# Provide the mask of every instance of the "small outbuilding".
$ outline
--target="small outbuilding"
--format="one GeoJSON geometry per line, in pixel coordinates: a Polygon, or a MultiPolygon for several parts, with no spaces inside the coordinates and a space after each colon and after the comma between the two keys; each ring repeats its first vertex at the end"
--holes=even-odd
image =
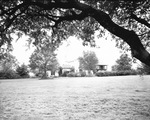
{"type": "Polygon", "coordinates": [[[107,71],[107,67],[109,66],[105,65],[100,65],[102,64],[96,66],[96,71],[107,71]]]}

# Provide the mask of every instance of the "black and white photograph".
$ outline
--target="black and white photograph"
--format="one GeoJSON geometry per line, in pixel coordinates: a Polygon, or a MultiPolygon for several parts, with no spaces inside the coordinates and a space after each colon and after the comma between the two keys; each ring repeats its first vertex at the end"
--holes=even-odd
{"type": "Polygon", "coordinates": [[[150,0],[0,0],[0,120],[150,120],[150,0]]]}

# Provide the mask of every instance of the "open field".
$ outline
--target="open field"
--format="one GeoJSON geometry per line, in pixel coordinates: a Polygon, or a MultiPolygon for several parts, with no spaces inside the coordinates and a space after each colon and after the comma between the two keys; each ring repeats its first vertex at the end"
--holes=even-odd
{"type": "Polygon", "coordinates": [[[144,76],[144,79],[137,76],[124,76],[126,77],[120,76],[122,77],[100,77],[78,78],[59,78],[47,80],[30,79],[14,80],[0,80],[0,120],[150,120],[150,76],[144,76]]]}

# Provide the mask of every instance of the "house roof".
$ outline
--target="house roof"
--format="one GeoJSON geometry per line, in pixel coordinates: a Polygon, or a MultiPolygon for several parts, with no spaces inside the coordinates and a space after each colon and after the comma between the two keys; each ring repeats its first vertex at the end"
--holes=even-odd
{"type": "Polygon", "coordinates": [[[109,65],[103,64],[99,64],[96,66],[107,66],[109,65]]]}
{"type": "Polygon", "coordinates": [[[73,66],[65,64],[65,65],[60,66],[64,69],[72,69],[73,67],[73,66]]]}

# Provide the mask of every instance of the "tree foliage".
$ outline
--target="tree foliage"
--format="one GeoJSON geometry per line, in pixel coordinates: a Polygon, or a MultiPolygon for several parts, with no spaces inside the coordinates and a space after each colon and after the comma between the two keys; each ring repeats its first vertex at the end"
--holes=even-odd
{"type": "Polygon", "coordinates": [[[127,48],[131,50],[133,57],[138,59],[142,62],[150,66],[150,55],[146,47],[149,47],[150,41],[150,34],[149,30],[150,26],[149,22],[150,18],[149,14],[150,4],[149,0],[115,0],[39,0],[1,0],[0,3],[0,46],[6,44],[10,44],[12,40],[11,35],[14,32],[20,36],[20,35],[24,33],[28,35],[33,38],[36,38],[41,31],[41,29],[47,29],[52,31],[52,38],[53,42],[60,43],[64,39],[65,39],[71,35],[75,35],[80,38],[84,39],[84,44],[87,44],[87,41],[93,44],[94,34],[97,29],[101,34],[106,33],[103,31],[108,30],[115,38],[118,46],[122,48],[127,48]]]}
{"type": "Polygon", "coordinates": [[[122,54],[118,60],[116,60],[116,65],[112,66],[112,70],[115,71],[128,71],[132,70],[132,59],[127,56],[129,55],[125,54],[122,54]]]}
{"type": "Polygon", "coordinates": [[[44,79],[46,76],[47,70],[51,70],[51,72],[54,72],[58,67],[58,63],[56,58],[56,54],[54,53],[54,49],[53,44],[49,43],[50,44],[46,43],[48,44],[39,44],[41,45],[37,47],[33,53],[30,58],[30,65],[29,65],[32,71],[33,70],[37,70],[42,72],[44,79]]]}
{"type": "Polygon", "coordinates": [[[83,57],[79,57],[79,60],[80,68],[84,70],[90,70],[95,71],[96,67],[96,66],[98,63],[98,59],[95,53],[96,52],[88,51],[87,52],[83,52],[83,57]]]}
{"type": "Polygon", "coordinates": [[[18,64],[18,62],[16,58],[14,58],[16,57],[10,54],[12,53],[9,52],[5,53],[6,54],[2,57],[4,58],[1,58],[0,62],[0,66],[2,69],[2,70],[6,72],[10,70],[15,70],[17,68],[18,64]]]}
{"type": "Polygon", "coordinates": [[[145,64],[141,64],[141,65],[137,67],[137,72],[138,70],[139,74],[150,74],[150,67],[145,64]]]}
{"type": "Polygon", "coordinates": [[[150,74],[150,67],[144,64],[143,65],[143,69],[144,73],[149,74],[150,74]]]}
{"type": "Polygon", "coordinates": [[[23,65],[17,67],[16,72],[21,78],[28,78],[29,76],[29,72],[28,68],[25,64],[21,64],[23,65]]]}
{"type": "Polygon", "coordinates": [[[11,79],[15,78],[15,79],[19,77],[16,73],[16,69],[18,66],[18,62],[16,58],[8,51],[6,49],[5,54],[3,54],[0,60],[0,78],[5,79],[11,79]]]}

